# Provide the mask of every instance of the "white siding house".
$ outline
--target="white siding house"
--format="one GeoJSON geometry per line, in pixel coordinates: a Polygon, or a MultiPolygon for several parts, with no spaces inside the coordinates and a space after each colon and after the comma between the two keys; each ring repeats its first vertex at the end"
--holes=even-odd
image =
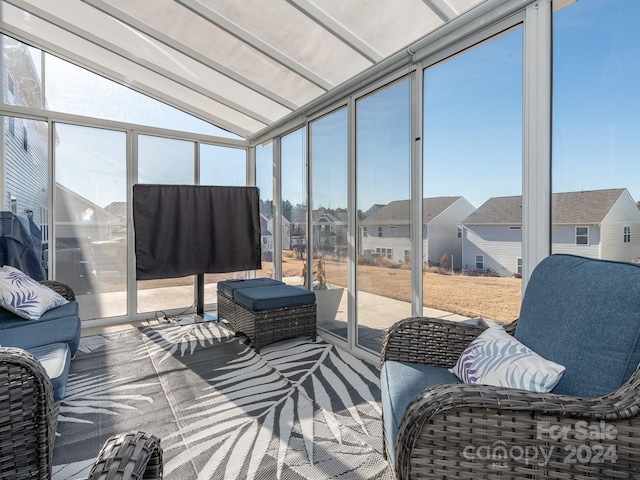
{"type": "Polygon", "coordinates": [[[347,244],[347,224],[348,216],[346,212],[340,211],[331,211],[321,208],[312,212],[313,231],[313,250],[325,254],[346,254],[347,244]]]}
{"type": "MultiPolygon", "coordinates": [[[[448,258],[448,267],[461,268],[462,260],[461,222],[475,209],[464,197],[437,197],[423,199],[423,262],[433,265],[438,264],[445,253],[448,258]]],[[[411,248],[410,215],[410,200],[400,200],[391,202],[362,220],[360,254],[377,254],[398,263],[408,262],[411,248]]]]}
{"type": "MultiPolygon", "coordinates": [[[[589,257],[623,261],[637,261],[640,254],[640,211],[627,189],[608,189],[602,190],[560,193],[554,194],[552,200],[552,253],[566,253],[589,257]]],[[[509,276],[521,273],[522,242],[521,235],[522,215],[521,210],[522,196],[491,198],[463,221],[463,268],[473,270],[492,269],[501,276],[509,276]]]]}
{"type": "MultiPolygon", "coordinates": [[[[18,214],[30,214],[33,220],[42,230],[42,241],[48,241],[48,186],[49,170],[47,144],[48,127],[46,122],[8,116],[3,116],[3,145],[5,161],[4,166],[4,177],[0,185],[0,194],[3,200],[0,210],[6,210],[18,214]]],[[[27,46],[9,37],[3,36],[0,41],[3,42],[4,66],[2,73],[3,97],[10,104],[36,108],[41,107],[39,77],[28,50],[27,46]]]]}

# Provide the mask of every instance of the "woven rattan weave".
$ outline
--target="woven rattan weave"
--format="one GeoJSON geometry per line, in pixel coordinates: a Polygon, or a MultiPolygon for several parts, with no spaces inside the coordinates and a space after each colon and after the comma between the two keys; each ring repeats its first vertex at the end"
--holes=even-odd
{"type": "MultiPolygon", "coordinates": [[[[23,479],[51,480],[52,461],[59,406],[53,402],[53,388],[46,372],[38,360],[25,350],[9,347],[0,347],[0,479],[14,480],[23,479]]],[[[115,437],[109,440],[96,460],[94,471],[88,480],[127,479],[162,479],[162,454],[158,439],[138,432],[115,437]],[[118,475],[112,476],[116,471],[118,475]]]]}
{"type": "MultiPolygon", "coordinates": [[[[436,386],[417,396],[409,406],[399,427],[396,448],[395,472],[398,479],[420,478],[429,479],[459,478],[464,479],[629,479],[640,479],[640,371],[636,371],[621,388],[602,397],[583,398],[534,392],[482,385],[452,384],[436,386]]],[[[399,322],[390,329],[384,341],[381,359],[415,362],[451,368],[463,350],[483,329],[442,319],[410,318],[399,322]]],[[[514,321],[505,329],[513,334],[516,325],[514,321]]]]}
{"type": "Polygon", "coordinates": [[[157,437],[141,432],[128,432],[113,436],[106,441],[90,473],[89,478],[95,480],[105,479],[103,480],[126,478],[133,480],[162,479],[163,467],[162,461],[163,457],[160,441],[157,437]]]}
{"type": "Polygon", "coordinates": [[[227,321],[236,333],[242,333],[248,337],[257,352],[264,346],[278,341],[299,336],[308,336],[316,339],[316,304],[262,311],[255,311],[248,309],[222,293],[218,291],[218,317],[227,321]]]}
{"type": "Polygon", "coordinates": [[[51,280],[44,280],[39,283],[53,290],[69,301],[74,301],[76,300],[74,291],[70,287],[63,283],[51,280]]]}
{"type": "Polygon", "coordinates": [[[53,389],[44,368],[31,354],[22,349],[7,347],[0,349],[0,478],[5,479],[33,478],[40,479],[49,479],[51,475],[51,464],[58,413],[58,404],[53,404],[53,389]]]}

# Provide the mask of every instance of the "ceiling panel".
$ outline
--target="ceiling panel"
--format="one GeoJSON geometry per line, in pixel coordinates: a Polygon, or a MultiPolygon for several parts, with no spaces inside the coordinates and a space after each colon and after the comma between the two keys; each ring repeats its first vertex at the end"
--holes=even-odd
{"type": "Polygon", "coordinates": [[[359,75],[471,9],[483,3],[503,3],[507,0],[395,0],[391,2],[355,0],[3,0],[0,23],[5,32],[160,100],[243,137],[249,137],[303,110],[306,105],[359,75]]]}

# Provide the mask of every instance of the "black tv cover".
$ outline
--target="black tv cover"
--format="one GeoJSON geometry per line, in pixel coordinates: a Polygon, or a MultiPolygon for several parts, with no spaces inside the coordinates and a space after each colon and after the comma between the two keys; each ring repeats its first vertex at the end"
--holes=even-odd
{"type": "Polygon", "coordinates": [[[133,186],[133,218],[135,238],[136,270],[136,280],[145,280],[182,277],[191,275],[261,269],[261,262],[259,206],[259,191],[257,187],[167,185],[138,184],[133,186]]]}

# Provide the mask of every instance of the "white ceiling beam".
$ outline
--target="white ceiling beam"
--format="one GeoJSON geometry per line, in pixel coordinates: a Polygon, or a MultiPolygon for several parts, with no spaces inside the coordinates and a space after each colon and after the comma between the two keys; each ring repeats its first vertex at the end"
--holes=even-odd
{"type": "Polygon", "coordinates": [[[458,16],[458,13],[448,4],[446,0],[423,0],[425,4],[433,10],[443,21],[447,22],[458,16]]]}
{"type": "Polygon", "coordinates": [[[262,40],[253,34],[230,20],[211,9],[203,5],[196,0],[175,0],[176,2],[226,31],[244,43],[272,59],[291,71],[311,82],[323,90],[328,91],[335,87],[333,83],[326,79],[262,40]]]}
{"type": "Polygon", "coordinates": [[[384,58],[382,54],[377,51],[347,28],[341,24],[332,17],[319,8],[309,0],[285,0],[306,15],[317,24],[329,32],[358,53],[366,58],[373,63],[377,63],[384,58]]]}
{"type": "Polygon", "coordinates": [[[144,23],[101,0],[82,0],[83,2],[133,28],[179,52],[195,61],[200,63],[210,68],[253,91],[290,110],[294,110],[300,107],[300,106],[265,87],[214,60],[207,56],[202,54],[171,37],[144,23]]]}

